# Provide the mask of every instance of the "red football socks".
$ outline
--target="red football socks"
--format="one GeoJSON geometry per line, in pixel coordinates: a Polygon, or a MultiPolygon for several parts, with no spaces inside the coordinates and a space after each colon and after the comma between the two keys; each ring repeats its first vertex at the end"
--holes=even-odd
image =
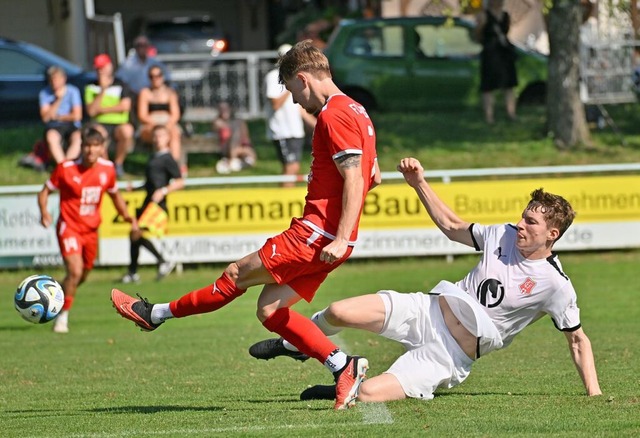
{"type": "Polygon", "coordinates": [[[75,297],[69,296],[65,296],[64,301],[64,303],[61,310],[64,311],[68,311],[72,307],[74,300],[75,297]]]}
{"type": "Polygon", "coordinates": [[[288,308],[279,308],[263,322],[264,327],[270,331],[278,334],[296,347],[303,353],[318,360],[323,364],[333,351],[339,348],[325,336],[322,332],[311,320],[288,308]]]}
{"type": "Polygon", "coordinates": [[[239,289],[231,278],[224,272],[219,279],[211,285],[205,287],[188,293],[177,300],[173,301],[169,304],[170,309],[173,316],[178,318],[196,314],[211,312],[221,308],[235,299],[245,293],[246,289],[239,289]]]}

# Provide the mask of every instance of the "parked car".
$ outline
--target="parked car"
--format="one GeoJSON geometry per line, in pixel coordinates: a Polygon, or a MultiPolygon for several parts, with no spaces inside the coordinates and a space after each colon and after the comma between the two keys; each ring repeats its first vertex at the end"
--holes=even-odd
{"type": "MultiPolygon", "coordinates": [[[[479,103],[480,59],[481,45],[473,39],[474,23],[465,19],[429,16],[396,18],[354,19],[342,20],[332,34],[324,51],[330,63],[334,79],[341,89],[369,109],[392,110],[417,110],[475,105],[479,103]]],[[[518,57],[517,66],[519,85],[516,91],[520,102],[544,102],[546,95],[547,62],[546,56],[517,46],[518,57]]]]}
{"type": "Polygon", "coordinates": [[[40,120],[38,95],[40,91],[46,84],[46,70],[53,65],[59,65],[66,71],[68,78],[67,82],[76,85],[82,91],[85,85],[95,79],[95,73],[85,71],[79,66],[55,54],[33,44],[13,40],[0,37],[0,122],[31,122],[40,120]]]}
{"type": "Polygon", "coordinates": [[[146,35],[150,41],[157,54],[209,54],[215,56],[228,50],[229,44],[222,30],[207,12],[201,12],[171,11],[173,12],[159,12],[147,14],[136,19],[132,27],[131,38],[135,38],[138,35],[146,35]]]}

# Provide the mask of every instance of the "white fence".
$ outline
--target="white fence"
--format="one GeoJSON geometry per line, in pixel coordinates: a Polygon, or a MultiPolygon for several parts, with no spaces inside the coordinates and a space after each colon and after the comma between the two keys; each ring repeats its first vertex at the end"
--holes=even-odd
{"type": "MultiPolygon", "coordinates": [[[[516,176],[521,177],[529,175],[550,175],[554,176],[576,174],[594,174],[640,172],[640,163],[621,163],[619,164],[569,165],[559,166],[517,167],[484,168],[472,169],[453,169],[425,171],[424,176],[429,180],[439,179],[447,184],[456,178],[500,177],[516,176]]],[[[294,182],[307,179],[304,176],[264,175],[262,176],[236,176],[187,178],[185,185],[190,188],[205,187],[251,185],[276,184],[284,182],[294,182]]],[[[25,194],[36,194],[42,189],[42,185],[10,185],[8,186],[0,186],[0,195],[25,194]]],[[[382,172],[382,178],[384,182],[404,179],[399,172],[382,172]]],[[[120,181],[117,186],[121,189],[126,189],[129,185],[136,186],[142,185],[144,181],[132,181],[124,182],[120,181]]]]}
{"type": "Polygon", "coordinates": [[[215,108],[219,101],[227,101],[235,108],[238,115],[244,118],[264,118],[264,106],[266,102],[264,95],[264,77],[269,70],[273,69],[278,55],[276,51],[260,51],[258,52],[237,52],[223,53],[215,57],[197,54],[161,55],[157,57],[166,64],[170,73],[171,80],[179,94],[185,110],[184,118],[188,121],[211,121],[216,114],[215,108]]]}
{"type": "Polygon", "coordinates": [[[596,105],[630,103],[637,101],[636,88],[634,81],[634,53],[636,46],[633,41],[604,41],[581,44],[581,98],[584,103],[596,105]]]}

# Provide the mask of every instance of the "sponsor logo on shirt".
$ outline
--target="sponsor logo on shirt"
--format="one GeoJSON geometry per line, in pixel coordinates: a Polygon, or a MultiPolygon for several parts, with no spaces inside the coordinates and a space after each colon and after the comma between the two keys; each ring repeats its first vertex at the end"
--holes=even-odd
{"type": "Polygon", "coordinates": [[[481,304],[486,307],[489,308],[497,307],[503,300],[505,293],[504,285],[497,279],[488,278],[483,280],[478,287],[477,294],[478,299],[481,304]]]}
{"type": "Polygon", "coordinates": [[[97,186],[92,187],[82,187],[81,200],[79,211],[79,216],[90,216],[95,214],[97,210],[97,205],[99,204],[101,195],[101,187],[97,186]]]}

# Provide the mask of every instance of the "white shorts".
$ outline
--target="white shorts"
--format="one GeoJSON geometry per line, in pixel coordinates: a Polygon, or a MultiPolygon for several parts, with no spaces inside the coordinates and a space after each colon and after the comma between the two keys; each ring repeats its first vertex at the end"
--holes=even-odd
{"type": "Polygon", "coordinates": [[[378,292],[385,305],[385,321],[381,336],[397,341],[404,345],[407,351],[395,361],[387,371],[398,379],[405,393],[409,397],[428,400],[432,399],[437,388],[450,388],[463,382],[469,374],[474,361],[466,355],[450,333],[444,321],[438,300],[438,296],[420,293],[400,293],[388,290],[378,292]]]}

